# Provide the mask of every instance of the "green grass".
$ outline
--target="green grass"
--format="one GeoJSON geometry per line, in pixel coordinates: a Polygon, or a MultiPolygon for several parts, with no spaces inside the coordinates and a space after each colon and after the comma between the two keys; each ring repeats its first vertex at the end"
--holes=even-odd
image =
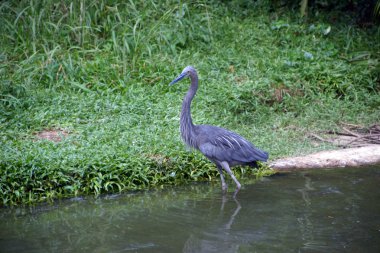
{"type": "MultiPolygon", "coordinates": [[[[380,86],[379,81],[380,27],[363,29],[355,26],[347,13],[323,13],[308,20],[300,20],[297,12],[288,11],[277,15],[269,12],[267,2],[253,2],[248,6],[239,6],[239,0],[231,3],[202,1],[190,3],[179,1],[78,1],[74,2],[45,0],[41,1],[2,1],[0,5],[0,154],[0,197],[3,205],[24,204],[83,194],[99,194],[147,188],[167,184],[175,184],[203,180],[219,180],[216,170],[200,153],[187,151],[179,137],[179,114],[188,83],[183,82],[170,88],[167,84],[179,74],[187,64],[197,67],[200,77],[200,88],[193,104],[192,111],[195,123],[219,125],[237,132],[270,153],[270,159],[291,155],[297,155],[332,148],[328,145],[316,145],[306,136],[309,132],[337,128],[341,121],[364,125],[380,121],[380,86]],[[35,134],[45,129],[63,129],[70,134],[61,142],[38,140],[35,134]],[[329,26],[331,31],[325,34],[329,26]]],[[[267,170],[252,171],[246,168],[235,168],[237,175],[267,175],[267,170]]]]}

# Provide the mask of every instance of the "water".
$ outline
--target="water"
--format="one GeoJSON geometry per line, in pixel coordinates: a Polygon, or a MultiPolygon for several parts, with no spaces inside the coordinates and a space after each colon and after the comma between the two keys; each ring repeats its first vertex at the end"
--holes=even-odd
{"type": "Polygon", "coordinates": [[[380,167],[366,169],[343,169],[294,173],[266,178],[256,182],[249,180],[243,181],[243,188],[234,200],[230,191],[224,198],[218,184],[201,184],[128,194],[106,196],[95,200],[91,198],[85,199],[80,198],[62,201],[53,205],[44,205],[32,208],[0,209],[0,252],[239,252],[380,252],[380,167]]]}

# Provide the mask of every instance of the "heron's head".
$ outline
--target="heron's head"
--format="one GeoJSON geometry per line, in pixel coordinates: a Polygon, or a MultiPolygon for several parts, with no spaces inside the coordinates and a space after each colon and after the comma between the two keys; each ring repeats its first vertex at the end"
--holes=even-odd
{"type": "Polygon", "coordinates": [[[186,77],[190,77],[197,76],[197,73],[195,69],[191,66],[186,66],[188,67],[185,67],[181,74],[170,83],[169,85],[172,85],[178,82],[186,77]]]}

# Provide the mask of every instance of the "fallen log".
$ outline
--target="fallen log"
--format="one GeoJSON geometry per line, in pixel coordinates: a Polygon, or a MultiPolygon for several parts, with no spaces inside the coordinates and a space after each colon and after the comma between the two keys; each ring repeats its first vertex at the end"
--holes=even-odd
{"type": "Polygon", "coordinates": [[[269,166],[276,171],[280,172],[289,171],[293,171],[307,169],[335,168],[340,167],[359,167],[376,165],[380,165],[380,145],[371,145],[357,148],[338,149],[338,150],[324,151],[304,156],[284,158],[273,161],[269,166]]]}

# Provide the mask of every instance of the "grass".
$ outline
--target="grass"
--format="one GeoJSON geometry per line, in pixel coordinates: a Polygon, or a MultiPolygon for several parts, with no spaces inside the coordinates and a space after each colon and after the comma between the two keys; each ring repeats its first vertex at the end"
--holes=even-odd
{"type": "MultiPolygon", "coordinates": [[[[228,3],[201,1],[189,3],[180,1],[78,1],[74,2],[45,0],[41,1],[2,1],[0,5],[0,104],[0,197],[3,205],[26,204],[83,194],[99,194],[204,180],[218,180],[216,168],[197,152],[188,152],[179,138],[179,114],[182,99],[188,86],[185,82],[171,88],[167,85],[187,65],[194,65],[200,73],[200,88],[193,104],[192,112],[195,123],[204,123],[222,126],[238,132],[269,153],[271,159],[332,148],[327,145],[316,145],[306,136],[308,132],[337,128],[341,121],[364,125],[380,121],[379,73],[380,33],[379,27],[363,29],[354,25],[349,13],[324,13],[306,20],[299,19],[297,11],[269,13],[269,4],[264,1],[253,2],[243,7],[239,1],[228,3]],[[60,143],[38,139],[35,134],[48,129],[62,129],[69,133],[60,143]]],[[[267,175],[268,170],[253,171],[246,168],[235,168],[237,175],[267,175]]]]}

